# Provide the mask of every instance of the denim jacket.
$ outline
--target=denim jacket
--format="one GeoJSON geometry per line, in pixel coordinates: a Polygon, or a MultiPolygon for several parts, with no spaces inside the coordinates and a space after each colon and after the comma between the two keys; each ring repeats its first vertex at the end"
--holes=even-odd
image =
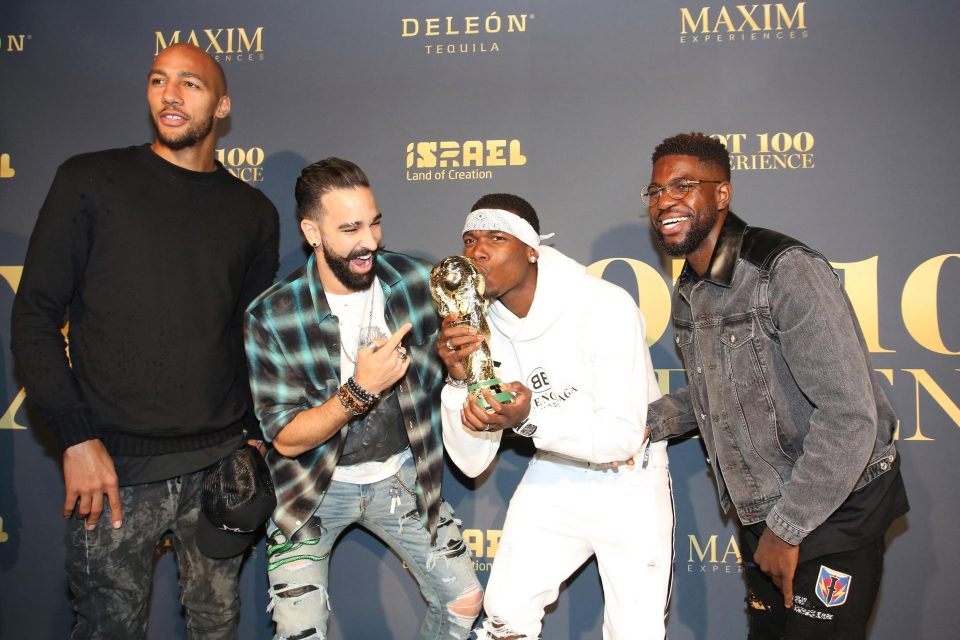
{"type": "Polygon", "coordinates": [[[889,401],[873,373],[864,339],[849,301],[826,258],[795,240],[774,231],[750,227],[729,211],[707,270],[701,278],[686,264],[675,287],[672,303],[675,336],[689,380],[687,386],[651,404],[647,419],[654,441],[681,434],[698,426],[717,481],[721,506],[726,513],[732,501],[743,524],[765,523],[782,540],[796,545],[831,515],[849,495],[890,469],[895,456],[894,433],[896,418],[889,401]]]}

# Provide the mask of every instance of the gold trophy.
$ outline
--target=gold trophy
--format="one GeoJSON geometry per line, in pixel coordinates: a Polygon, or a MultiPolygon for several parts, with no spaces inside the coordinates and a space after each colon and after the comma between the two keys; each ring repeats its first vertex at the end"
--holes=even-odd
{"type": "Polygon", "coordinates": [[[468,325],[475,328],[483,340],[479,349],[466,357],[465,366],[467,373],[468,392],[474,396],[481,407],[490,411],[489,405],[481,394],[483,389],[489,389],[498,402],[505,404],[512,402],[513,393],[501,390],[502,381],[496,377],[489,346],[490,330],[485,317],[488,301],[484,298],[485,282],[472,260],[462,256],[450,256],[438,263],[431,272],[430,281],[431,294],[442,318],[454,312],[459,316],[458,325],[468,325]]]}

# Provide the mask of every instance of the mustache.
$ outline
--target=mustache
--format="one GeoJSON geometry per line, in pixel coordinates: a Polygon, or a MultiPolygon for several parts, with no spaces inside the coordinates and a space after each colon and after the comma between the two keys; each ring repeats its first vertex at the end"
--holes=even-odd
{"type": "Polygon", "coordinates": [[[346,257],[347,260],[362,258],[370,255],[375,256],[379,254],[384,248],[384,244],[380,244],[375,249],[371,250],[361,248],[355,249],[349,253],[346,257]]]}

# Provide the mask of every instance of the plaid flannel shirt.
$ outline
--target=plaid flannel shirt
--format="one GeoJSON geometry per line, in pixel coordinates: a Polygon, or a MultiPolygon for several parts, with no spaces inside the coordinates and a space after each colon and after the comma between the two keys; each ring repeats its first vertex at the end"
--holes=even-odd
{"type": "MultiPolygon", "coordinates": [[[[340,341],[338,321],[329,308],[319,277],[314,253],[305,266],[269,288],[248,306],[245,325],[245,345],[256,414],[266,439],[270,442],[300,412],[319,405],[335,395],[340,387],[340,341]]],[[[376,272],[384,293],[386,322],[391,332],[408,320],[414,326],[403,340],[411,363],[403,379],[395,387],[417,471],[416,503],[421,519],[435,539],[440,505],[443,455],[438,395],[444,383],[444,369],[435,348],[440,323],[429,292],[430,264],[408,256],[384,251],[377,256],[376,272]]],[[[321,445],[295,458],[287,458],[270,449],[267,458],[279,501],[272,518],[289,540],[305,540],[319,537],[320,523],[314,514],[321,503],[343,449],[344,433],[343,429],[321,445]]]]}

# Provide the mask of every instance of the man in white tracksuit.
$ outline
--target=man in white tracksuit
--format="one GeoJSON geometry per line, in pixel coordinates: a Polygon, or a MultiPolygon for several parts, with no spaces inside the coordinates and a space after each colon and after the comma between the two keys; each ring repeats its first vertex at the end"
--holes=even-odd
{"type": "Polygon", "coordinates": [[[483,393],[493,412],[484,411],[467,392],[465,358],[479,348],[478,330],[456,323],[457,315],[444,317],[437,347],[449,373],[443,393],[443,437],[448,455],[463,472],[475,478],[494,460],[505,428],[532,439],[538,449],[511,500],[484,601],[486,616],[479,638],[539,638],[545,607],[557,599],[561,583],[590,557],[596,555],[604,593],[603,637],[607,640],[663,639],[672,576],[674,515],[666,449],[662,442],[646,446],[643,441],[647,404],[660,397],[647,348],[643,318],[629,293],[587,273],[585,267],[550,247],[541,246],[537,213],[524,199],[508,194],[490,194],[477,201],[463,228],[464,255],[472,259],[485,279],[491,354],[503,383],[502,389],[516,394],[512,402],[501,404],[487,391],[483,393]]]}

